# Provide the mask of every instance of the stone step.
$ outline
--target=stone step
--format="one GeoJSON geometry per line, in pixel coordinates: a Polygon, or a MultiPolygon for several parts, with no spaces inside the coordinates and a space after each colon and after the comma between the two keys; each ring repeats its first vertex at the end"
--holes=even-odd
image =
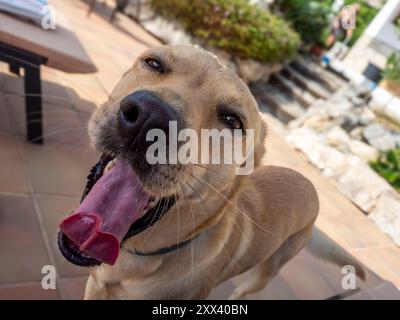
{"type": "Polygon", "coordinates": [[[264,103],[272,109],[275,116],[284,123],[288,123],[290,121],[299,117],[305,113],[305,109],[292,97],[277,87],[273,85],[269,84],[263,84],[263,94],[259,96],[264,103]]]}
{"type": "Polygon", "coordinates": [[[325,69],[310,59],[302,56],[298,56],[291,64],[293,68],[304,76],[316,81],[325,87],[330,91],[333,92],[337,90],[346,84],[346,81],[329,71],[325,69]]]}
{"type": "Polygon", "coordinates": [[[284,91],[285,91],[297,100],[302,106],[306,108],[316,102],[316,98],[306,89],[300,86],[295,82],[281,74],[275,74],[270,78],[273,83],[284,91]]]}
{"type": "Polygon", "coordinates": [[[309,91],[314,97],[325,100],[328,99],[331,93],[328,89],[319,83],[309,78],[304,76],[294,68],[288,65],[283,69],[281,73],[302,88],[309,91]]]}

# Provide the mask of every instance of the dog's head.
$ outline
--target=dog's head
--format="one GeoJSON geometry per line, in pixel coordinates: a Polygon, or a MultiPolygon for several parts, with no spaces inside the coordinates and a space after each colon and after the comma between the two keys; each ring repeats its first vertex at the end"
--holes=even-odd
{"type": "MultiPolygon", "coordinates": [[[[159,129],[165,132],[167,161],[170,157],[169,132],[171,122],[175,122],[179,132],[188,127],[197,133],[199,157],[202,153],[201,129],[216,129],[243,130],[243,139],[247,129],[254,129],[256,149],[256,163],[262,151],[264,130],[258,111],[257,105],[247,86],[232,72],[220,63],[214,55],[198,47],[186,45],[184,46],[163,46],[148,50],[137,59],[132,67],[123,77],[111,94],[110,99],[95,112],[89,124],[89,133],[92,142],[99,150],[124,157],[133,167],[141,179],[146,190],[155,195],[169,195],[180,190],[179,181],[184,182],[189,178],[188,171],[201,175],[206,171],[195,167],[192,162],[182,166],[181,162],[164,164],[150,164],[146,156],[149,147],[154,143],[153,139],[145,139],[151,129],[159,129]]],[[[235,165],[221,163],[213,167],[226,178],[222,182],[229,183],[235,172],[235,165]]],[[[207,166],[200,158],[199,164],[207,166]]],[[[178,148],[184,143],[178,140],[178,148]]]]}
{"type": "MultiPolygon", "coordinates": [[[[246,85],[231,71],[221,64],[214,55],[196,46],[183,45],[181,46],[162,46],[145,51],[124,75],[111,94],[108,101],[95,111],[89,123],[89,132],[90,138],[95,147],[103,153],[103,163],[93,173],[93,177],[102,177],[105,165],[113,159],[118,159],[119,165],[109,171],[123,178],[106,178],[113,175],[107,173],[102,179],[109,181],[104,184],[116,189],[123,188],[127,190],[122,196],[118,190],[113,191],[113,197],[134,196],[137,203],[131,208],[129,204],[122,201],[126,209],[139,211],[136,218],[128,219],[123,223],[134,222],[133,226],[148,215],[148,211],[157,216],[163,214],[158,208],[168,209],[180,197],[190,198],[191,194],[199,192],[204,181],[220,192],[233,182],[239,167],[246,166],[250,154],[255,167],[259,164],[264,151],[265,128],[258,111],[258,106],[246,85]],[[241,140],[242,161],[235,161],[234,155],[226,162],[227,149],[234,150],[228,144],[236,141],[235,137],[241,140]],[[216,132],[231,132],[234,139],[213,143],[212,137],[206,129],[216,132]],[[212,157],[219,154],[219,163],[215,163],[212,157]],[[182,156],[187,160],[196,158],[197,161],[182,161],[182,156]],[[245,140],[250,133],[253,139],[245,140]],[[162,159],[166,161],[153,161],[162,159]]],[[[81,224],[85,218],[90,232],[100,232],[104,216],[98,219],[93,216],[77,217],[73,215],[68,223],[62,224],[62,231],[73,234],[73,241],[79,248],[92,256],[97,255],[96,249],[90,250],[84,243],[87,239],[70,230],[76,223],[81,224]]],[[[90,203],[79,211],[91,212],[99,209],[92,202],[100,198],[103,206],[107,203],[105,210],[114,210],[108,207],[119,207],[106,197],[99,196],[99,182],[95,187],[97,193],[87,201],[90,203]]],[[[128,236],[134,235],[138,228],[131,227],[128,236]]],[[[106,235],[95,241],[107,242],[106,235]]],[[[127,235],[119,233],[119,241],[127,235]]],[[[114,227],[104,228],[110,233],[114,227]]]]}

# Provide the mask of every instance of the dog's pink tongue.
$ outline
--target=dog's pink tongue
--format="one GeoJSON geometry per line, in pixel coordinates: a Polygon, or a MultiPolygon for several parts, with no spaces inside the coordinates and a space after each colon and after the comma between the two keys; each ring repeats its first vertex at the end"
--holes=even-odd
{"type": "Polygon", "coordinates": [[[128,163],[122,160],[118,160],[114,167],[105,175],[99,179],[85,199],[72,215],[63,220],[60,225],[61,230],[81,251],[86,253],[97,260],[111,265],[115,263],[119,253],[120,243],[127,232],[132,223],[136,221],[149,201],[149,197],[144,191],[138,178],[128,163]]]}

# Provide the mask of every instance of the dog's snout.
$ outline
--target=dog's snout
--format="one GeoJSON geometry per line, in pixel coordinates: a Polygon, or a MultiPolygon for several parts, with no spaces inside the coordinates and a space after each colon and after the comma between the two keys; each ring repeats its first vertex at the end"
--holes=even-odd
{"type": "Polygon", "coordinates": [[[119,117],[120,115],[120,121],[122,126],[129,127],[133,126],[138,119],[139,115],[139,108],[137,99],[134,94],[132,94],[123,99],[120,105],[120,112],[119,117]]]}
{"type": "Polygon", "coordinates": [[[146,122],[151,115],[147,109],[157,109],[157,107],[160,103],[160,99],[150,92],[148,91],[137,91],[125,97],[121,102],[118,116],[121,129],[127,133],[130,131],[135,131],[135,129],[141,126],[145,122],[146,122]]]}
{"type": "Polygon", "coordinates": [[[164,131],[168,130],[169,121],[177,120],[177,116],[176,111],[171,108],[166,102],[151,91],[141,90],[133,93],[125,97],[121,102],[118,114],[120,127],[124,134],[135,135],[139,129],[142,130],[160,129],[164,131]]]}
{"type": "Polygon", "coordinates": [[[118,113],[118,118],[120,133],[125,137],[132,141],[134,140],[135,148],[139,150],[146,146],[146,135],[149,130],[156,129],[160,129],[168,135],[170,121],[178,121],[179,117],[178,114],[169,104],[154,93],[146,90],[140,90],[128,95],[121,101],[118,113]]]}

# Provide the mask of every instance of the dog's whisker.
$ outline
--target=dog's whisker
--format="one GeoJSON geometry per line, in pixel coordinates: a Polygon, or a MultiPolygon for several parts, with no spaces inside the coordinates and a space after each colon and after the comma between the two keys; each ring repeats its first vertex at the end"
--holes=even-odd
{"type": "Polygon", "coordinates": [[[225,178],[221,173],[215,170],[205,166],[198,164],[194,163],[195,166],[208,170],[220,176],[221,177],[225,178]]]}
{"type": "MultiPolygon", "coordinates": [[[[194,242],[192,241],[190,242],[191,254],[191,284],[193,280],[194,264],[194,252],[193,248],[194,246],[194,242]]],[[[198,204],[194,203],[195,208],[193,211],[193,206],[191,206],[191,212],[192,228],[191,232],[192,234],[195,228],[194,217],[194,210],[196,210],[198,204]]]]}
{"type": "Polygon", "coordinates": [[[197,196],[204,207],[208,212],[210,211],[203,198],[195,188],[188,182],[185,183],[193,190],[193,191],[197,196]]]}
{"type": "MultiPolygon", "coordinates": [[[[148,233],[144,239],[144,241],[146,241],[150,235],[151,235],[154,230],[154,228],[150,228],[149,232],[148,233]]],[[[157,207],[156,211],[158,212],[160,208],[161,204],[162,201],[159,201],[157,205],[157,207]]],[[[154,221],[155,217],[154,215],[151,220],[150,225],[152,225],[154,221]]],[[[166,205],[164,201],[162,212],[164,209],[165,211],[165,205],[166,205]]],[[[162,190],[163,188],[163,181],[162,183],[162,190]]]]}
{"type": "MultiPolygon", "coordinates": [[[[177,212],[177,243],[180,243],[180,218],[179,205],[179,201],[176,202],[177,212]]],[[[177,257],[178,263],[179,261],[179,250],[176,251],[177,257]]],[[[180,186],[181,184],[182,192],[184,192],[183,187],[180,181],[178,179],[180,186]]]]}
{"type": "MultiPolygon", "coordinates": [[[[201,196],[197,191],[197,190],[193,188],[189,182],[185,182],[187,183],[189,187],[191,187],[194,192],[199,196],[202,201],[201,202],[203,205],[207,210],[208,211],[210,211],[207,205],[206,205],[204,200],[201,196]]],[[[236,220],[234,220],[234,224],[235,224],[242,235],[245,236],[244,231],[240,225],[238,224],[236,220]]],[[[230,258],[230,254],[227,251],[224,244],[223,249],[224,253],[227,258],[230,258]]]]}
{"type": "MultiPolygon", "coordinates": [[[[53,149],[61,145],[64,145],[68,138],[64,138],[59,141],[58,141],[50,146],[46,147],[43,151],[44,152],[48,152],[53,149]]],[[[80,132],[76,138],[80,138],[81,136],[85,135],[85,132],[80,132]]],[[[86,148],[85,151],[86,154],[90,149],[88,148],[86,148]]]]}
{"type": "Polygon", "coordinates": [[[251,218],[242,210],[235,205],[231,200],[226,197],[221,193],[214,187],[206,181],[200,178],[196,177],[191,173],[189,171],[189,174],[191,174],[193,178],[199,181],[208,186],[213,190],[219,195],[223,198],[231,205],[247,218],[249,220],[262,230],[267,233],[271,235],[274,235],[274,233],[266,229],[251,218]]]}
{"type": "Polygon", "coordinates": [[[185,191],[181,181],[180,180],[179,178],[178,181],[178,182],[182,191],[183,195],[185,199],[189,199],[188,198],[185,191]]]}
{"type": "MultiPolygon", "coordinates": [[[[71,131],[76,131],[76,130],[81,127],[69,127],[65,128],[49,132],[48,132],[37,137],[31,140],[34,142],[40,139],[43,139],[51,137],[60,133],[63,133],[71,131]]],[[[84,132],[80,133],[83,134],[84,134],[84,132]]]]}
{"type": "MultiPolygon", "coordinates": [[[[48,100],[46,101],[46,98],[57,100],[65,102],[68,102],[68,105],[56,104],[55,105],[59,107],[63,107],[67,108],[73,105],[73,103],[71,103],[71,100],[65,97],[57,95],[52,95],[43,93],[39,94],[27,93],[12,91],[5,89],[0,89],[0,92],[11,96],[24,97],[42,97],[45,103],[46,102],[51,102],[48,100]]],[[[53,102],[55,101],[50,101],[53,102]]]]}

